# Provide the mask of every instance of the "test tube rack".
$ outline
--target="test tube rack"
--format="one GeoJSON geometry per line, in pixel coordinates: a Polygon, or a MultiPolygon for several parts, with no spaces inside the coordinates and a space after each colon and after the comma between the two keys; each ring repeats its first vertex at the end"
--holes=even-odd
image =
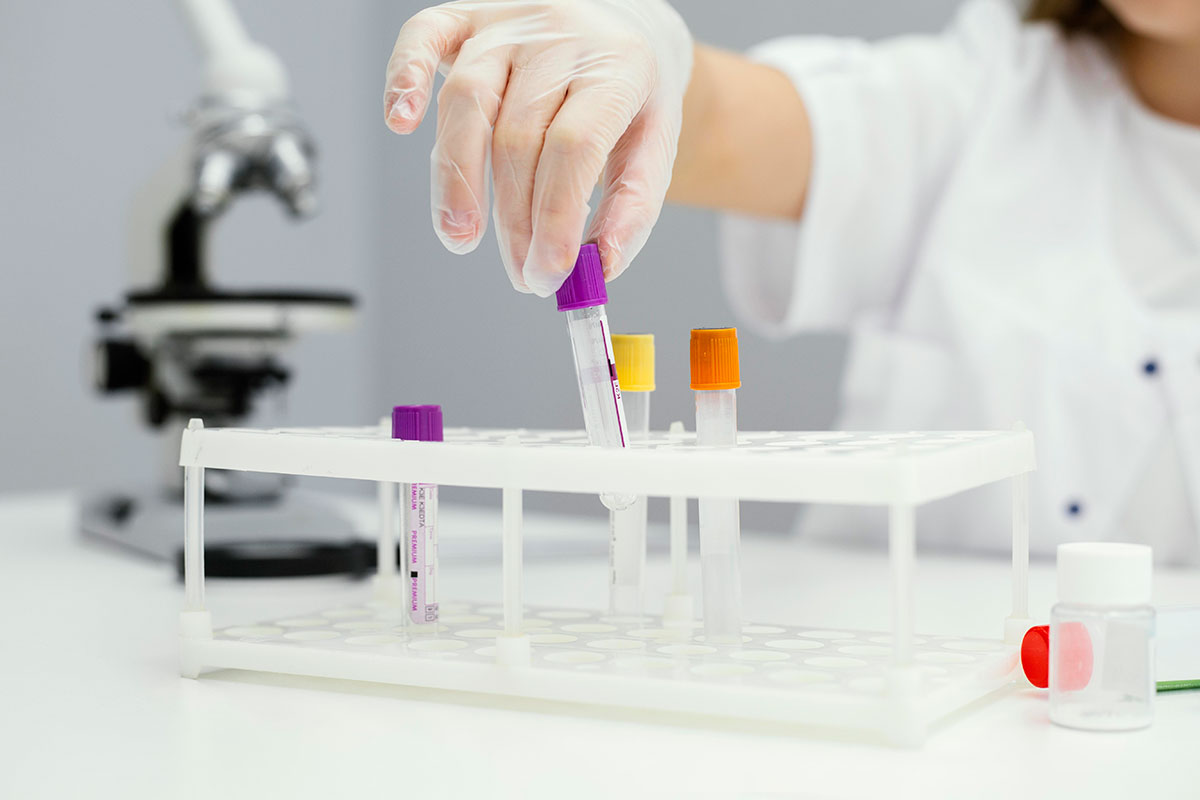
{"type": "Polygon", "coordinates": [[[738,448],[704,448],[677,425],[623,451],[589,447],[584,432],[446,429],[444,443],[394,441],[386,428],[208,429],[194,419],[183,434],[180,461],[185,477],[185,608],[181,615],[181,673],[194,679],[205,669],[229,668],[482,693],[579,705],[602,705],[722,720],[783,724],[800,732],[838,731],[908,746],[920,745],[934,723],[1014,684],[1020,638],[1028,627],[1028,475],[1035,467],[1034,439],[1028,431],[895,433],[798,432],[740,433],[738,448]],[[526,608],[522,599],[522,491],[609,492],[672,498],[672,561],[686,561],[686,497],[725,497],[764,501],[874,505],[889,508],[891,631],[872,633],[746,623],[741,644],[706,643],[687,605],[672,596],[662,617],[612,617],[586,610],[526,608]],[[394,574],[377,575],[374,594],[362,603],[259,624],[215,628],[205,604],[203,553],[204,472],[206,468],[365,480],[380,484],[380,555],[395,547],[397,484],[416,482],[501,489],[503,601],[494,605],[442,602],[440,624],[419,633],[405,626],[394,574]],[[1003,479],[1010,481],[1013,501],[1012,611],[996,641],[914,634],[915,507],[1003,479]]]}

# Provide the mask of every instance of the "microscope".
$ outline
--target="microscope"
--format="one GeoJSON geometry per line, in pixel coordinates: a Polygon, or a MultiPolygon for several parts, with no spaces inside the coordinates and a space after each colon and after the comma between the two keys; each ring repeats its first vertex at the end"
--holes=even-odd
{"type": "MultiPolygon", "coordinates": [[[[262,412],[287,389],[291,373],[280,356],[298,333],[346,329],[354,320],[354,298],[346,293],[285,290],[229,291],[215,284],[205,253],[212,226],[246,193],[264,191],[277,198],[289,215],[300,220],[316,212],[313,141],[289,103],[286,73],[275,55],[249,38],[229,0],[180,0],[180,5],[205,57],[204,92],[188,116],[191,139],[162,167],[135,200],[131,221],[133,288],[118,307],[101,309],[96,316],[101,329],[95,348],[94,381],[99,392],[137,394],[143,420],[162,439],[162,483],[145,491],[109,494],[86,502],[83,514],[83,531],[157,557],[176,559],[182,545],[182,472],[178,466],[179,437],[189,418],[200,417],[210,426],[262,425],[262,412]]],[[[227,560],[229,575],[307,574],[354,569],[354,552],[337,549],[359,530],[344,505],[315,494],[298,492],[279,476],[211,470],[206,479],[211,574],[221,574],[227,560]]]]}

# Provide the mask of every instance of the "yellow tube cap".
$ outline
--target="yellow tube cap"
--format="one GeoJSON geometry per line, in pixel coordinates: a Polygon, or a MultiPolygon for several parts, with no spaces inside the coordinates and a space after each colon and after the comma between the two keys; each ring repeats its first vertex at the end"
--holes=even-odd
{"type": "Polygon", "coordinates": [[[691,388],[695,390],[717,390],[736,389],[741,387],[738,345],[736,328],[716,328],[714,329],[695,329],[691,330],[690,347],[691,388]]]}
{"type": "Polygon", "coordinates": [[[613,334],[611,338],[619,385],[622,392],[649,392],[655,390],[655,357],[654,336],[650,334],[613,334]]]}

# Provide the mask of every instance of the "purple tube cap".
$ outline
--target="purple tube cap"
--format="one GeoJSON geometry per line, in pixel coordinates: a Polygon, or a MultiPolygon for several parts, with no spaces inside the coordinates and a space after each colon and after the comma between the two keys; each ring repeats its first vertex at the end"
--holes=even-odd
{"type": "Polygon", "coordinates": [[[392,413],[392,438],[410,441],[443,441],[443,413],[440,405],[408,405],[394,407],[392,413]]]}
{"type": "Polygon", "coordinates": [[[582,246],[573,269],[556,294],[558,311],[565,311],[607,304],[608,298],[602,264],[596,244],[589,243],[582,246]]]}

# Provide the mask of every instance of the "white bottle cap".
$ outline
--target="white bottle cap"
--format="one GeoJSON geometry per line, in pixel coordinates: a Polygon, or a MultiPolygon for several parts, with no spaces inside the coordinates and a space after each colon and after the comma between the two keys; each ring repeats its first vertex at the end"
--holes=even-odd
{"type": "Polygon", "coordinates": [[[1074,604],[1105,606],[1132,606],[1149,604],[1151,598],[1152,576],[1152,548],[1145,545],[1114,543],[1071,543],[1057,546],[1057,580],[1059,601],[1074,604]]]}

